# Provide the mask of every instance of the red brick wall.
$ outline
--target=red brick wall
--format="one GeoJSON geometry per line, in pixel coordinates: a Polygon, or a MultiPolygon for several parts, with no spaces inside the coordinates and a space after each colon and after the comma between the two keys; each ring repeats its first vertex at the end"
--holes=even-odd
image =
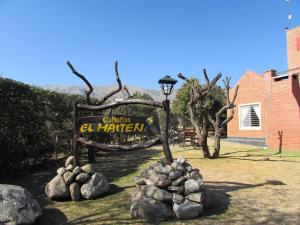
{"type": "Polygon", "coordinates": [[[275,78],[267,79],[266,78],[266,82],[269,82],[270,87],[269,91],[270,95],[266,94],[267,108],[266,107],[267,123],[266,125],[267,129],[267,143],[268,147],[277,148],[279,147],[279,136],[278,131],[283,131],[282,147],[289,149],[300,149],[300,91],[298,77],[292,74],[288,75],[288,79],[284,79],[279,81],[275,81],[275,78]]]}
{"type": "MultiPolygon", "coordinates": [[[[238,94],[235,103],[236,107],[235,110],[234,117],[228,124],[227,128],[227,132],[229,137],[265,137],[264,114],[264,78],[256,73],[251,71],[247,71],[238,83],[239,87],[238,94]],[[239,130],[239,106],[242,104],[246,104],[249,103],[261,103],[261,116],[262,114],[261,123],[261,130],[239,130]]],[[[230,97],[232,98],[236,86],[230,90],[230,97]]]]}
{"type": "Polygon", "coordinates": [[[292,69],[299,67],[300,67],[300,55],[299,46],[296,46],[300,43],[296,43],[299,41],[300,37],[300,26],[296,27],[296,28],[288,30],[287,35],[287,46],[288,64],[288,68],[289,70],[292,69]]]}

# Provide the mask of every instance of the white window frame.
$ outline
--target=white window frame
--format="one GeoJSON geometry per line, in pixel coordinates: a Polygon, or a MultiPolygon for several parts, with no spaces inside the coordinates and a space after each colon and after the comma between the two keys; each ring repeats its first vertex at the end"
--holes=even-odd
{"type": "Polygon", "coordinates": [[[261,130],[262,121],[261,116],[262,118],[261,113],[261,103],[259,102],[253,102],[255,103],[251,103],[241,104],[239,106],[239,119],[238,117],[239,123],[239,130],[261,130]],[[259,121],[260,121],[259,125],[261,126],[253,127],[242,127],[241,124],[241,107],[245,106],[249,106],[251,105],[257,105],[259,106],[260,116],[259,121]]]}

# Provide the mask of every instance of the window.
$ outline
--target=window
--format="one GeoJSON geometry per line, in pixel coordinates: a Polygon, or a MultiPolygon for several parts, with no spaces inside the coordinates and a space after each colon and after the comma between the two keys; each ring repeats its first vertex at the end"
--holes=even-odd
{"type": "Polygon", "coordinates": [[[239,127],[240,129],[249,130],[259,130],[261,127],[261,113],[260,104],[258,103],[253,103],[255,104],[250,104],[240,105],[239,110],[239,127]]]}

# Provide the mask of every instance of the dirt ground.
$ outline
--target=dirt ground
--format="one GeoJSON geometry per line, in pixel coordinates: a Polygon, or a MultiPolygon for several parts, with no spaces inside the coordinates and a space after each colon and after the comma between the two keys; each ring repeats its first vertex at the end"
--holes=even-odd
{"type": "MultiPolygon", "coordinates": [[[[276,150],[263,149],[258,147],[222,142],[221,158],[214,160],[204,159],[200,150],[171,146],[174,158],[181,156],[186,157],[193,166],[200,169],[206,186],[213,190],[213,205],[211,210],[194,220],[182,221],[174,220],[161,223],[162,224],[278,224],[300,224],[300,151],[285,151],[281,154],[277,154],[276,150]]],[[[39,201],[43,209],[43,216],[37,220],[37,224],[44,225],[53,224],[57,225],[62,224],[143,224],[143,221],[131,219],[129,211],[130,205],[130,194],[134,186],[132,178],[137,175],[150,164],[162,157],[161,147],[145,150],[105,155],[98,155],[97,160],[98,169],[107,176],[111,185],[111,191],[104,196],[97,199],[78,202],[65,201],[61,202],[48,201],[44,193],[45,184],[55,175],[57,167],[63,165],[63,161],[58,161],[58,165],[47,170],[38,172],[18,180],[12,183],[21,185],[28,189],[39,201]]]]}

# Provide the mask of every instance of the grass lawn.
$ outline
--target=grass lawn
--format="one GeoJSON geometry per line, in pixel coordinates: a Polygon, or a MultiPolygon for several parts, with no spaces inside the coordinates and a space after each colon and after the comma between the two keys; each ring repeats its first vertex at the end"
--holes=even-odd
{"type": "MultiPolygon", "coordinates": [[[[214,207],[196,220],[182,221],[175,220],[165,222],[161,224],[300,224],[300,151],[285,151],[281,154],[276,154],[276,151],[263,149],[251,146],[222,142],[221,158],[216,160],[203,159],[201,151],[172,147],[173,157],[185,156],[193,166],[199,168],[204,178],[205,185],[214,190],[214,207]]],[[[25,187],[36,196],[43,207],[43,216],[36,222],[41,225],[56,224],[142,224],[142,221],[131,219],[129,211],[130,205],[130,194],[134,186],[132,178],[137,175],[150,164],[162,157],[161,147],[153,148],[154,149],[99,156],[97,160],[97,166],[102,173],[107,176],[111,184],[111,191],[102,198],[77,202],[66,201],[62,202],[55,202],[47,200],[44,191],[45,184],[54,176],[59,165],[47,171],[41,171],[14,182],[25,187]]]]}

